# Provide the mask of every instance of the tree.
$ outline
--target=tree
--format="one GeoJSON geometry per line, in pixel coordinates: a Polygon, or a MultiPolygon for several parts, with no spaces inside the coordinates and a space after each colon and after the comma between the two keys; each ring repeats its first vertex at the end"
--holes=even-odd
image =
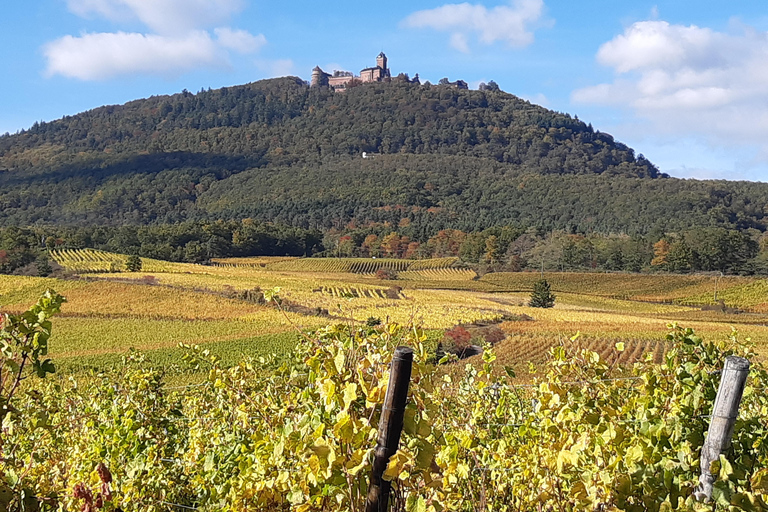
{"type": "Polygon", "coordinates": [[[126,263],[126,269],[130,272],[139,272],[142,268],[142,262],[141,258],[137,255],[132,255],[127,258],[126,263]]]}
{"type": "Polygon", "coordinates": [[[554,307],[555,302],[555,295],[551,293],[551,289],[549,284],[546,280],[542,279],[535,282],[529,303],[529,307],[548,308],[554,307]]]}
{"type": "Polygon", "coordinates": [[[36,261],[36,265],[37,273],[38,277],[46,277],[50,275],[53,271],[48,258],[47,254],[41,254],[36,261]]]}
{"type": "Polygon", "coordinates": [[[667,259],[670,251],[670,243],[665,239],[663,238],[654,244],[653,243],[654,256],[651,262],[651,266],[664,266],[668,263],[667,259]]]}
{"type": "Polygon", "coordinates": [[[499,244],[498,237],[494,235],[490,235],[485,241],[485,251],[484,258],[487,263],[496,264],[501,258],[501,253],[499,244]]]}

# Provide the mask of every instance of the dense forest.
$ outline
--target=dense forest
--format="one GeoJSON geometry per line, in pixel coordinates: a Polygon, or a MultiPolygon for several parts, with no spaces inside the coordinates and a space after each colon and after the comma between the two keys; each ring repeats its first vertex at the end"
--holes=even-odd
{"type": "MultiPolygon", "coordinates": [[[[522,251],[514,261],[503,243],[500,258],[480,257],[484,250],[468,249],[470,242],[482,245],[494,229],[535,234],[535,245],[559,245],[548,263],[557,268],[649,269],[652,259],[668,270],[707,270],[750,271],[761,267],[744,263],[757,258],[768,223],[768,183],[682,180],[667,177],[642,155],[576,118],[542,108],[495,88],[477,91],[397,80],[354,87],[342,94],[308,86],[298,78],[280,78],[229,88],[147,98],[118,106],[106,106],[0,137],[0,226],[29,228],[38,246],[45,245],[87,246],[182,261],[198,261],[217,256],[256,254],[370,254],[362,242],[371,234],[380,239],[393,234],[406,241],[395,251],[401,258],[434,255],[428,243],[440,233],[463,233],[463,260],[517,266],[546,257],[522,251]],[[714,246],[738,246],[740,255],[727,265],[711,263],[697,239],[715,237],[714,246]],[[274,232],[270,243],[239,244],[243,222],[274,232]],[[583,244],[587,239],[594,249],[580,251],[591,256],[573,257],[569,244],[583,244]],[[663,240],[672,256],[654,256],[656,244],[663,240]]],[[[6,261],[15,244],[5,242],[6,261]]]]}

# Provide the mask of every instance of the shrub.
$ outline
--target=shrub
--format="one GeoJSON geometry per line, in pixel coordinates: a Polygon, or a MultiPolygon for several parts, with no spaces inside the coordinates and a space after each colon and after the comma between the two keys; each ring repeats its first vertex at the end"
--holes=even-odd
{"type": "Polygon", "coordinates": [[[375,272],[375,276],[377,279],[384,280],[396,280],[398,276],[396,271],[392,269],[386,268],[381,268],[375,272]]]}

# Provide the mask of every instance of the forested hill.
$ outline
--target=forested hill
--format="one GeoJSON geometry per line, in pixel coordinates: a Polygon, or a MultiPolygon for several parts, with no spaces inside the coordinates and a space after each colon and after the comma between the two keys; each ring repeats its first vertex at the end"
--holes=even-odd
{"type": "Polygon", "coordinates": [[[397,81],[357,86],[342,94],[308,87],[298,78],[282,78],[222,89],[155,97],[97,109],[49,123],[40,123],[21,133],[0,137],[0,226],[51,223],[75,225],[128,225],[245,217],[322,229],[369,222],[411,223],[423,237],[440,228],[473,230],[501,224],[529,225],[547,229],[639,233],[696,226],[753,227],[764,232],[768,186],[748,183],[683,181],[665,177],[643,156],[572,116],[551,111],[498,90],[472,91],[397,81]]]}
{"type": "Polygon", "coordinates": [[[104,107],[49,123],[38,124],[22,134],[0,139],[0,156],[3,166],[10,169],[58,168],[65,164],[92,165],[98,162],[115,162],[144,153],[179,152],[247,158],[250,166],[284,165],[296,162],[315,162],[324,158],[375,153],[439,154],[481,157],[515,165],[528,172],[563,174],[617,174],[652,178],[659,174],[652,164],[607,134],[599,133],[577,119],[548,110],[501,91],[473,91],[398,82],[364,85],[338,95],[326,89],[309,89],[300,79],[282,78],[223,89],[150,98],[118,106],[104,107]]]}

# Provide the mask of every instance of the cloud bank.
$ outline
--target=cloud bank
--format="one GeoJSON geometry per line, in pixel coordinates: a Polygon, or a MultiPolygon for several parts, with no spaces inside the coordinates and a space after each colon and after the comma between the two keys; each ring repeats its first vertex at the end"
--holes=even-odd
{"type": "Polygon", "coordinates": [[[635,22],[621,34],[601,46],[596,56],[598,63],[614,69],[615,78],[612,82],[599,84],[574,91],[571,98],[575,103],[604,105],[625,108],[646,121],[656,133],[682,137],[695,136],[704,140],[712,147],[740,144],[760,147],[761,159],[768,159],[768,68],[765,64],[768,58],[768,34],[743,26],[737,33],[718,32],[705,27],[676,25],[663,21],[635,22]]]}
{"type": "Polygon", "coordinates": [[[263,34],[254,35],[247,31],[232,28],[223,24],[244,7],[244,0],[67,0],[68,10],[83,18],[102,18],[117,23],[141,23],[149,30],[145,33],[122,31],[68,35],[47,43],[42,49],[47,61],[46,75],[56,75],[88,81],[111,79],[120,76],[136,74],[153,74],[170,78],[191,70],[202,68],[228,68],[230,52],[249,54],[258,52],[267,42],[263,34]]]}
{"type": "Polygon", "coordinates": [[[532,43],[534,39],[532,28],[542,17],[544,6],[543,0],[514,0],[508,5],[494,7],[489,9],[483,5],[466,3],[454,4],[447,4],[437,8],[414,12],[402,21],[402,25],[409,28],[422,29],[426,28],[450,33],[449,43],[452,48],[465,53],[470,52],[469,39],[472,34],[482,43],[488,45],[499,41],[507,43],[511,47],[523,47],[532,43]]]}

